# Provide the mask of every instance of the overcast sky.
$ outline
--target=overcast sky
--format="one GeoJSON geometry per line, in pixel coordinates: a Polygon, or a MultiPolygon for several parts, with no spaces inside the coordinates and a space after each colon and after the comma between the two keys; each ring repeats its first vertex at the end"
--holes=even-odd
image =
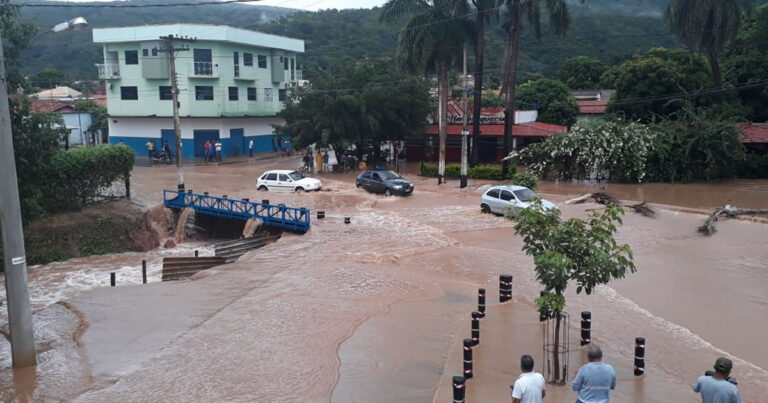
{"type": "MultiPolygon", "coordinates": [[[[387,0],[263,0],[247,4],[255,4],[269,6],[274,6],[310,10],[328,9],[333,8],[339,9],[350,8],[370,8],[376,6],[382,6],[387,0]]],[[[114,1],[112,0],[68,0],[77,2],[90,1],[114,1]]],[[[157,2],[162,3],[160,0],[157,2]]]]}

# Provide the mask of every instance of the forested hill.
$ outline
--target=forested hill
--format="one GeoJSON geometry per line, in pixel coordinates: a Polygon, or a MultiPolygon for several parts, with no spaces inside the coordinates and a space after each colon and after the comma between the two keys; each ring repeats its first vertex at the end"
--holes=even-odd
{"type": "MultiPolygon", "coordinates": [[[[44,29],[73,16],[83,15],[93,27],[102,27],[181,22],[224,24],[303,39],[306,43],[306,54],[298,60],[308,74],[316,67],[325,65],[327,59],[346,56],[356,58],[395,57],[397,49],[397,34],[401,24],[382,25],[377,22],[379,9],[365,10],[328,10],[317,12],[298,12],[292,9],[238,4],[161,7],[123,8],[88,8],[84,7],[56,8],[22,7],[22,19],[44,29]]],[[[521,72],[551,72],[562,60],[579,55],[593,56],[612,63],[654,46],[677,47],[678,43],[661,21],[660,14],[667,0],[589,0],[583,5],[577,0],[572,0],[573,19],[571,32],[564,38],[552,37],[544,26],[544,37],[537,42],[530,30],[524,32],[521,60],[521,72]]],[[[47,67],[54,67],[65,72],[73,79],[96,78],[94,64],[102,60],[100,48],[92,43],[90,29],[63,35],[46,34],[40,37],[26,53],[21,66],[24,72],[31,73],[47,67]]],[[[499,22],[492,22],[488,32],[486,65],[490,76],[498,75],[504,48],[505,37],[499,22]]],[[[118,2],[94,4],[156,4],[170,2],[154,0],[130,0],[118,2]]],[[[186,2],[190,0],[172,0],[186,2]]]]}

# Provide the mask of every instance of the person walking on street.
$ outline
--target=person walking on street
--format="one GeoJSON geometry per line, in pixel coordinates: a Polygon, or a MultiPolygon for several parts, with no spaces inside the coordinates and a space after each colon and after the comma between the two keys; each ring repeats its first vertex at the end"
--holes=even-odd
{"type": "Polygon", "coordinates": [[[155,145],[153,141],[151,140],[149,140],[146,144],[146,145],[148,152],[148,157],[151,165],[152,159],[152,157],[155,149],[155,145]]]}
{"type": "Polygon", "coordinates": [[[602,352],[599,346],[595,344],[589,344],[587,351],[587,355],[589,362],[580,368],[575,379],[573,380],[572,387],[574,391],[578,392],[578,397],[575,403],[610,403],[610,390],[615,389],[616,383],[616,377],[614,368],[610,365],[602,362],[602,352]]]}
{"type": "Polygon", "coordinates": [[[315,161],[317,168],[317,173],[319,173],[323,171],[323,157],[320,150],[318,149],[315,157],[315,161]]]}
{"type": "Polygon", "coordinates": [[[324,170],[330,172],[329,161],[329,155],[327,150],[326,150],[323,155],[322,161],[323,163],[324,170]]]}
{"type": "Polygon", "coordinates": [[[511,394],[513,403],[541,403],[546,394],[545,387],[545,378],[539,373],[533,372],[534,364],[533,358],[529,355],[523,355],[521,358],[521,368],[522,372],[511,388],[512,390],[511,394]]]}
{"type": "Polygon", "coordinates": [[[249,158],[253,158],[254,143],[253,139],[250,139],[249,144],[249,158]]]}
{"type": "Polygon", "coordinates": [[[221,155],[222,145],[220,141],[220,140],[217,139],[215,142],[215,151],[216,159],[219,163],[221,160],[221,155]]]}
{"type": "Polygon", "coordinates": [[[314,172],[314,159],[310,148],[307,148],[306,156],[308,157],[309,163],[309,171],[310,173],[314,172]]]}
{"type": "Polygon", "coordinates": [[[724,357],[719,357],[716,361],[714,367],[715,372],[698,378],[697,382],[693,387],[693,391],[701,394],[702,403],[741,403],[741,399],[737,388],[733,379],[729,377],[732,367],[732,361],[724,357]]]}

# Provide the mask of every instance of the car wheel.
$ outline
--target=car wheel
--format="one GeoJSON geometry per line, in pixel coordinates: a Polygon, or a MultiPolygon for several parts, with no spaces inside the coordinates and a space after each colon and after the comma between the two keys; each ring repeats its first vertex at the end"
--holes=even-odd
{"type": "Polygon", "coordinates": [[[482,213],[487,214],[491,212],[491,211],[488,205],[482,203],[481,208],[482,213]]]}
{"type": "Polygon", "coordinates": [[[356,188],[360,189],[362,186],[360,183],[356,183],[356,188]]]}
{"type": "Polygon", "coordinates": [[[262,191],[268,191],[268,188],[266,186],[262,185],[260,186],[259,186],[257,190],[262,191]]]}
{"type": "Polygon", "coordinates": [[[306,190],[302,187],[296,187],[295,190],[297,192],[301,192],[306,190]]]}
{"type": "Polygon", "coordinates": [[[384,192],[384,196],[387,197],[391,196],[392,193],[390,189],[388,187],[384,192]]]}

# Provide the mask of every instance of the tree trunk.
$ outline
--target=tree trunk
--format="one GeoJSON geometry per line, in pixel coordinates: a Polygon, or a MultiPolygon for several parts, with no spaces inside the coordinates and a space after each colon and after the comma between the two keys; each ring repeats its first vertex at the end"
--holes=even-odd
{"type": "Polygon", "coordinates": [[[485,15],[478,11],[476,19],[477,34],[475,44],[475,63],[474,92],[473,127],[473,139],[471,149],[471,158],[470,165],[473,167],[479,164],[480,123],[481,108],[483,81],[484,47],[484,31],[485,15]]]}
{"type": "MultiPolygon", "coordinates": [[[[513,127],[515,123],[515,118],[514,109],[516,86],[516,73],[518,61],[518,56],[521,25],[521,7],[520,0],[515,0],[510,11],[512,20],[508,27],[508,43],[505,80],[506,94],[505,115],[506,115],[504,131],[504,153],[506,157],[512,150],[513,132],[513,127]]],[[[506,178],[508,174],[510,161],[504,159],[502,169],[502,178],[506,178]]]]}
{"type": "Polygon", "coordinates": [[[561,313],[556,311],[556,319],[554,340],[553,349],[553,382],[557,383],[561,383],[560,374],[560,362],[559,351],[560,333],[559,335],[561,324],[561,313]]]}
{"type": "MultiPolygon", "coordinates": [[[[722,88],[722,81],[720,68],[717,56],[714,52],[708,52],[707,55],[712,71],[713,77],[713,82],[716,89],[722,88]]],[[[722,94],[715,96],[721,98],[722,94]]]]}
{"type": "Polygon", "coordinates": [[[764,215],[768,214],[768,209],[742,209],[732,205],[727,205],[723,207],[716,209],[708,218],[702,226],[698,227],[698,232],[708,236],[716,233],[715,224],[719,217],[735,217],[741,215],[764,215]]]}
{"type": "Polygon", "coordinates": [[[438,173],[438,186],[444,182],[446,161],[445,160],[446,147],[447,129],[447,109],[448,87],[448,68],[445,56],[438,56],[438,88],[439,105],[438,109],[439,125],[439,150],[438,173]]]}

